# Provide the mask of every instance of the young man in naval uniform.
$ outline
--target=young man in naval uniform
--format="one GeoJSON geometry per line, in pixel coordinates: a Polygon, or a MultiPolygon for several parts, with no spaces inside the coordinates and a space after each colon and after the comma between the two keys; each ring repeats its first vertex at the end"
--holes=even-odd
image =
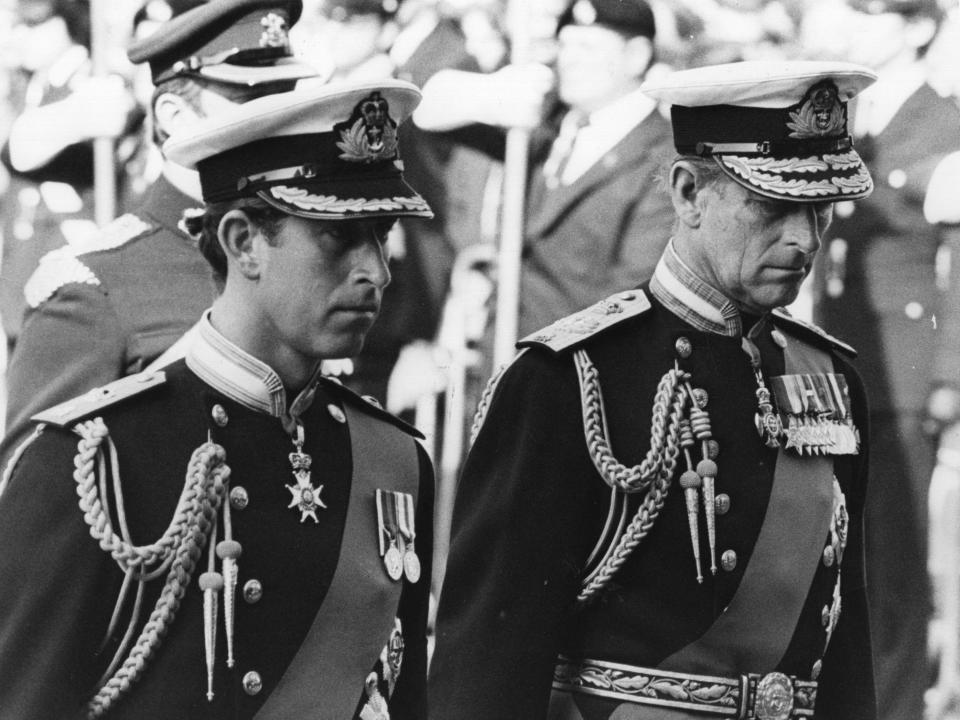
{"type": "Polygon", "coordinates": [[[430,217],[429,206],[403,179],[395,131],[420,99],[416,86],[393,80],[376,83],[319,87],[260,98],[206,119],[164,145],[169,159],[199,171],[207,211],[192,224],[202,227],[201,249],[225,287],[203,318],[185,357],[160,371],[131,375],[39,414],[33,438],[11,463],[0,490],[0,581],[7,590],[0,600],[0,717],[24,720],[75,717],[190,718],[425,718],[426,630],[432,547],[432,469],[414,430],[320,373],[322,359],[355,355],[375,318],[389,277],[384,242],[397,216],[430,217]]]}
{"type": "MultiPolygon", "coordinates": [[[[196,243],[179,224],[185,210],[202,204],[196,174],[165,160],[161,174],[147,192],[142,205],[108,225],[93,244],[64,247],[46,255],[24,288],[27,307],[21,332],[8,369],[7,435],[0,449],[0,457],[6,458],[29,433],[31,415],[80,393],[144,369],[192,325],[217,294],[208,266],[196,249],[196,243]]],[[[229,0],[208,3],[177,15],[127,51],[133,62],[149,63],[155,89],[152,103],[155,137],[160,142],[183,125],[255,97],[292,89],[298,79],[316,74],[312,67],[292,59],[285,32],[300,16],[301,0],[229,0]]]]}
{"type": "Polygon", "coordinates": [[[846,103],[876,78],[867,69],[846,63],[734,63],[680,72],[644,87],[652,97],[672,104],[674,143],[679,152],[667,177],[677,221],[674,234],[648,284],[622,291],[519,342],[524,351],[490,387],[482,403],[476,438],[460,479],[449,562],[440,600],[430,699],[432,716],[441,719],[662,720],[717,718],[873,720],[875,708],[864,585],[861,521],[866,483],[865,395],[849,347],[777,309],[794,301],[831,219],[832,202],[869,195],[873,181],[849,142],[846,103]]]}

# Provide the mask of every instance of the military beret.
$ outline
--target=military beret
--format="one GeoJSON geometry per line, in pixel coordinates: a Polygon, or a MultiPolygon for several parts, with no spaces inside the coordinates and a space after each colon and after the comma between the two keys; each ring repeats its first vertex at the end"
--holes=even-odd
{"type": "Polygon", "coordinates": [[[558,31],[568,25],[590,26],[595,25],[606,27],[628,36],[641,36],[653,39],[655,35],[655,21],[652,9],[644,0],[575,0],[558,19],[558,31]]]}
{"type": "Polygon", "coordinates": [[[729,63],[676,72],[644,84],[640,89],[653,98],[670,104],[675,147],[680,154],[712,157],[727,175],[750,190],[766,196],[802,202],[833,201],[866,197],[874,186],[868,170],[854,147],[848,128],[847,103],[877,79],[875,73],[864,67],[848,63],[812,61],[758,62],[729,63]]]}
{"type": "Polygon", "coordinates": [[[399,8],[398,0],[324,0],[321,8],[324,15],[336,21],[342,22],[356,15],[378,15],[382,17],[392,17],[399,8]]]}
{"type": "Polygon", "coordinates": [[[175,16],[146,38],[134,42],[128,49],[128,58],[135,63],[149,62],[154,85],[177,76],[198,76],[225,83],[248,85],[298,79],[315,75],[317,70],[293,58],[288,37],[288,30],[299,18],[302,8],[301,0],[218,0],[206,3],[175,16]]]}
{"type": "Polygon", "coordinates": [[[939,0],[847,0],[851,8],[859,12],[874,15],[878,14],[893,13],[908,16],[925,16],[939,19],[945,12],[939,0]]]}
{"type": "Polygon", "coordinates": [[[375,82],[347,83],[305,87],[256,99],[202,120],[169,139],[164,145],[164,155],[177,164],[198,170],[204,201],[218,202],[256,196],[288,214],[311,218],[338,219],[378,216],[433,216],[428,204],[404,181],[398,145],[398,125],[408,118],[420,101],[420,91],[414,85],[396,79],[375,82]]]}

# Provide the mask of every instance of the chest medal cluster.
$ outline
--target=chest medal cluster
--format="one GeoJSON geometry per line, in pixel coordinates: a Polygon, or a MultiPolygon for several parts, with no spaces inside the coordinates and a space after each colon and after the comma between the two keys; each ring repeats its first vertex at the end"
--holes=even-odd
{"type": "Polygon", "coordinates": [[[421,574],[421,564],[415,548],[415,513],[413,496],[408,493],[376,489],[376,498],[380,553],[387,575],[395,582],[404,577],[411,583],[417,583],[421,574]]]}

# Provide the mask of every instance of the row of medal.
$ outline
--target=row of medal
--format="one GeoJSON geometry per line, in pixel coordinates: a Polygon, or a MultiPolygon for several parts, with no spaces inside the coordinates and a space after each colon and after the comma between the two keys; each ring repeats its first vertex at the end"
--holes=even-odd
{"type": "Polygon", "coordinates": [[[379,533],[379,550],[387,575],[395,582],[404,577],[411,583],[417,583],[421,574],[421,564],[415,549],[415,512],[413,495],[407,493],[376,489],[376,502],[379,533]]]}
{"type": "Polygon", "coordinates": [[[786,441],[785,448],[795,448],[799,454],[828,455],[857,454],[860,442],[859,431],[853,424],[849,391],[845,377],[841,374],[824,373],[820,374],[800,374],[776,376],[771,379],[771,385],[781,417],[786,419],[785,427],[781,426],[781,432],[786,441]]]}

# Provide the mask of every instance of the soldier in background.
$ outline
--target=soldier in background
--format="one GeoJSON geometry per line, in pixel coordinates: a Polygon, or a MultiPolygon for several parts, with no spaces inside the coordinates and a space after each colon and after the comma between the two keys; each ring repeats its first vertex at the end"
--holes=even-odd
{"type": "MultiPolygon", "coordinates": [[[[960,242],[956,232],[923,211],[941,160],[960,147],[960,113],[953,99],[941,97],[928,83],[923,55],[936,33],[943,13],[935,0],[892,0],[880,2],[846,1],[830,22],[848,29],[838,37],[843,58],[875,67],[880,79],[857,100],[853,124],[856,146],[876,179],[876,192],[864,202],[839,205],[823,254],[813,318],[829,332],[842,336],[862,352],[861,372],[871,381],[872,489],[866,517],[868,575],[880,715],[886,720],[915,720],[923,715],[923,692],[931,683],[926,640],[931,601],[927,569],[927,498],[939,430],[960,418],[960,281],[958,277],[960,242]]],[[[807,38],[813,52],[818,38],[807,38]]]]}
{"type": "MultiPolygon", "coordinates": [[[[27,310],[19,342],[10,360],[7,378],[9,393],[6,435],[0,456],[7,458],[26,435],[31,415],[65,399],[147,367],[195,323],[217,293],[210,271],[180,222],[184,211],[199,204],[200,188],[196,173],[168,161],[139,208],[117,219],[88,244],[64,247],[45,256],[25,287],[27,310]]],[[[299,18],[301,0],[224,0],[185,11],[128,50],[132,61],[149,63],[156,88],[152,100],[155,136],[161,143],[172,131],[255,97],[293,88],[298,79],[313,75],[313,68],[292,59],[286,40],[286,29],[299,18]]]]}
{"type": "Polygon", "coordinates": [[[867,482],[867,413],[864,387],[852,364],[849,346],[777,310],[793,301],[813,262],[836,201],[869,195],[872,179],[850,143],[846,103],[876,78],[868,69],[845,63],[756,63],[713,66],[676,73],[644,86],[652,97],[671,104],[676,151],[668,176],[677,227],[649,282],[620,292],[521,340],[524,351],[488,389],[479,428],[459,483],[448,567],[439,602],[436,649],[431,666],[431,711],[436,718],[519,720],[692,720],[711,717],[872,720],[876,717],[863,562],[862,514],[867,482]]]}
{"type": "Polygon", "coordinates": [[[414,85],[388,80],[378,83],[313,87],[253,100],[188,127],[164,145],[170,160],[198,171],[207,209],[189,223],[200,235],[200,248],[223,287],[182,358],[164,369],[121,379],[36,416],[41,424],[0,488],[0,584],[17,589],[0,597],[0,717],[33,720],[78,716],[170,720],[271,717],[371,720],[425,720],[426,626],[431,566],[432,469],[414,430],[320,373],[322,359],[354,356],[376,317],[389,276],[384,245],[388,230],[398,216],[429,216],[429,206],[402,178],[396,129],[420,100],[414,85]]]}

